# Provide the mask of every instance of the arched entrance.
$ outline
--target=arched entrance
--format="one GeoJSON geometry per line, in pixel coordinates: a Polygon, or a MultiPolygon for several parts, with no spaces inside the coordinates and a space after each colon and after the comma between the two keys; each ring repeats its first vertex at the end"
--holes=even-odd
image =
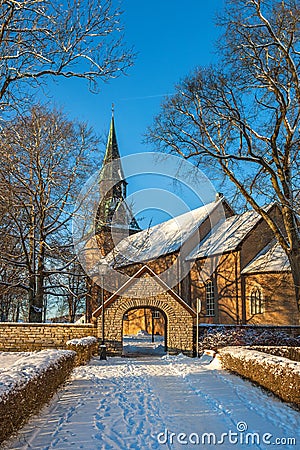
{"type": "MultiPolygon", "coordinates": [[[[123,345],[123,317],[128,311],[136,309],[147,308],[160,311],[165,315],[166,321],[166,346],[168,352],[177,353],[181,352],[190,356],[193,356],[193,331],[194,319],[196,315],[195,311],[180,297],[171,289],[148,267],[144,266],[136,274],[105,302],[104,309],[104,317],[105,343],[107,347],[107,353],[111,355],[122,355],[123,345]],[[141,297],[138,296],[140,291],[141,297]]],[[[99,334],[101,338],[102,321],[101,306],[92,314],[97,319],[99,334]]]]}
{"type": "Polygon", "coordinates": [[[141,308],[132,308],[123,314],[123,328],[122,332],[123,354],[125,356],[140,356],[144,355],[161,356],[167,352],[167,318],[164,312],[160,309],[140,307],[141,308]]]}

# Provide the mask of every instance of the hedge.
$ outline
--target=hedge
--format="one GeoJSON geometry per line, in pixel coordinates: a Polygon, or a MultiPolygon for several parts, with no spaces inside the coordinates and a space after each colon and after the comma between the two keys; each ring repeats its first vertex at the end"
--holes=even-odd
{"type": "Polygon", "coordinates": [[[300,363],[286,358],[272,355],[245,347],[227,347],[219,350],[219,354],[223,367],[255,382],[271,391],[283,400],[300,406],[300,363]]]}
{"type": "Polygon", "coordinates": [[[75,366],[83,365],[87,363],[94,355],[98,354],[98,342],[96,338],[92,336],[88,336],[88,337],[70,340],[66,342],[66,348],[76,352],[75,366]]]}
{"type": "Polygon", "coordinates": [[[31,415],[39,411],[43,405],[47,403],[59,387],[67,378],[71,374],[74,364],[76,353],[72,351],[64,350],[44,350],[39,352],[25,352],[20,354],[20,360],[7,369],[2,371],[0,378],[0,415],[1,419],[0,426],[0,443],[7,439],[14,433],[21,428],[31,415]]]}
{"type": "Polygon", "coordinates": [[[251,346],[251,349],[256,350],[277,356],[279,356],[287,358],[294,361],[300,362],[300,347],[289,347],[281,346],[283,347],[271,346],[251,346]]]}

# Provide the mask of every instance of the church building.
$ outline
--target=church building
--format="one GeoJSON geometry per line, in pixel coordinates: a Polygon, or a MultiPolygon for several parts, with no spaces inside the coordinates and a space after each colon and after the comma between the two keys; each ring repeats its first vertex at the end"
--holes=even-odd
{"type": "MultiPolygon", "coordinates": [[[[142,231],[126,201],[127,184],[123,171],[116,136],[114,117],[112,117],[100,183],[102,200],[95,219],[97,241],[102,255],[110,267],[129,276],[129,281],[122,286],[116,286],[114,292],[105,292],[105,306],[106,312],[120,301],[121,297],[126,298],[127,310],[122,309],[122,319],[125,332],[136,332],[140,328],[156,333],[161,333],[164,326],[167,308],[162,307],[161,290],[156,292],[149,280],[140,287],[143,291],[138,302],[137,292],[140,278],[152,278],[156,284],[162,286],[170,304],[177,302],[182,319],[195,324],[196,304],[200,305],[200,323],[232,324],[300,325],[300,316],[296,302],[291,273],[287,257],[275,241],[271,231],[263,219],[254,210],[236,215],[224,196],[218,195],[215,201],[142,231]],[[149,285],[149,293],[144,289],[149,285]]],[[[89,317],[100,318],[99,287],[91,285],[90,297],[87,308],[89,317]]],[[[275,203],[267,207],[269,212],[276,220],[281,221],[281,210],[275,203]]],[[[171,335],[173,331],[169,328],[167,332],[171,335]]]]}

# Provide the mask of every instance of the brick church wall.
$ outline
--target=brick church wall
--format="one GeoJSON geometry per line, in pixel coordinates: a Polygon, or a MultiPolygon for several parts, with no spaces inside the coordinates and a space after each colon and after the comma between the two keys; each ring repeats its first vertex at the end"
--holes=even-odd
{"type": "MultiPolygon", "coordinates": [[[[241,270],[243,270],[248,263],[267,245],[274,239],[273,233],[265,221],[261,221],[253,228],[243,243],[241,247],[241,270]]],[[[274,208],[274,209],[270,211],[270,216],[279,223],[281,219],[279,213],[278,208],[274,208]]]]}
{"type": "Polygon", "coordinates": [[[241,296],[240,277],[239,252],[235,252],[196,261],[191,268],[192,307],[196,308],[196,299],[199,298],[202,302],[202,308],[200,316],[201,323],[218,323],[227,324],[240,323],[242,316],[242,301],[241,296]],[[207,317],[206,304],[206,292],[205,283],[210,279],[214,282],[215,290],[215,316],[207,317]]]}
{"type": "Polygon", "coordinates": [[[249,275],[245,276],[246,296],[246,323],[253,324],[300,325],[300,315],[296,303],[292,277],[291,273],[288,272],[284,273],[269,273],[249,275]],[[255,288],[260,288],[265,305],[265,312],[251,316],[250,311],[250,305],[251,291],[255,288]]]}

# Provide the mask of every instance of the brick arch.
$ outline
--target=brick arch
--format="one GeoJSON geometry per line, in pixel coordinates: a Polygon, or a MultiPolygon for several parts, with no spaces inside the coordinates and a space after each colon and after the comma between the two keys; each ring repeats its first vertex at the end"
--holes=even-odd
{"type": "MultiPolygon", "coordinates": [[[[160,309],[165,315],[167,322],[167,349],[171,352],[182,352],[189,355],[193,354],[193,328],[195,313],[179,296],[160,280],[160,278],[150,269],[145,265],[141,270],[105,302],[104,317],[105,338],[108,354],[117,355],[122,355],[123,327],[123,316],[129,309],[150,308],[160,309]],[[147,297],[145,297],[145,290],[142,297],[138,297],[136,287],[137,285],[136,280],[141,277],[147,277],[147,297]],[[166,289],[162,292],[157,289],[158,284],[166,289]]],[[[100,335],[102,328],[101,306],[93,314],[98,320],[98,329],[100,335]]]]}
{"type": "Polygon", "coordinates": [[[176,315],[173,309],[169,306],[167,302],[160,300],[155,297],[150,297],[146,299],[143,298],[129,299],[126,302],[125,298],[119,308],[118,313],[123,317],[125,313],[132,309],[150,308],[159,309],[172,319],[175,319],[176,315]]]}

